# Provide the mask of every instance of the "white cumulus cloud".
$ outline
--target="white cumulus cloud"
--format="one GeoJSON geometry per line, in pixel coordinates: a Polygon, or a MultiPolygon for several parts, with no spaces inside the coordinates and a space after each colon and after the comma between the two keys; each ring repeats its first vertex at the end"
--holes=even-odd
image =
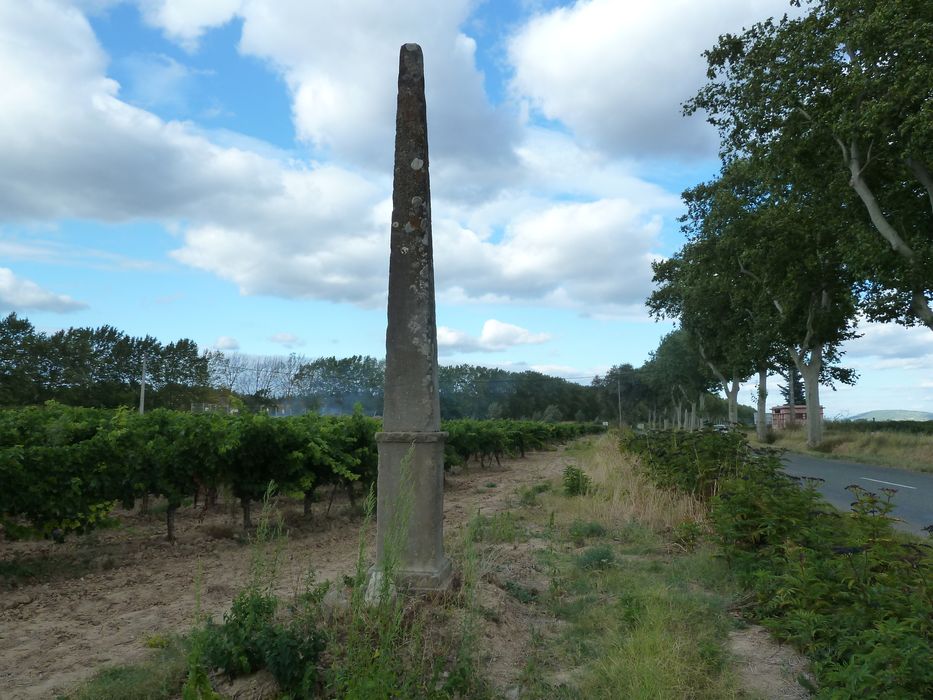
{"type": "Polygon", "coordinates": [[[535,333],[516,325],[506,323],[493,319],[489,319],[484,324],[478,337],[444,326],[437,327],[438,351],[447,354],[477,352],[490,352],[501,351],[519,345],[541,344],[550,340],[551,336],[546,333],[535,333]]]}
{"type": "Polygon", "coordinates": [[[657,257],[653,252],[660,228],[659,219],[625,199],[605,199],[594,202],[555,204],[517,216],[506,228],[501,242],[493,242],[453,222],[443,221],[439,224],[437,250],[439,283],[449,296],[492,301],[534,301],[558,306],[597,310],[612,307],[640,306],[651,283],[650,262],[657,257]]]}
{"type": "Polygon", "coordinates": [[[441,169],[462,173],[465,162],[474,167],[505,167],[512,159],[511,141],[518,136],[517,116],[492,106],[486,98],[483,75],[475,65],[476,42],[460,30],[474,4],[468,0],[449,0],[439,3],[428,0],[345,0],[328,3],[303,0],[213,0],[202,4],[183,0],[142,0],[148,21],[185,46],[191,46],[207,28],[225,23],[235,16],[242,19],[243,34],[238,50],[266,60],[287,82],[292,98],[293,116],[298,135],[321,154],[382,171],[392,165],[398,53],[401,45],[412,41],[423,45],[433,162],[441,169]]]}
{"type": "Polygon", "coordinates": [[[44,289],[34,282],[17,276],[8,268],[0,267],[0,309],[20,311],[31,310],[37,310],[59,312],[67,312],[86,308],[87,304],[74,300],[70,296],[54,293],[44,289]]]}
{"type": "Polygon", "coordinates": [[[219,138],[189,123],[164,120],[121,99],[121,86],[107,77],[107,60],[85,16],[61,0],[37,0],[27,3],[0,3],[0,72],[5,76],[0,105],[0,137],[5,145],[0,165],[0,222],[54,222],[65,219],[117,222],[146,219],[161,222],[179,237],[173,259],[234,283],[243,294],[330,300],[372,307],[385,303],[397,52],[401,41],[423,37],[428,64],[438,294],[446,301],[496,301],[556,305],[596,313],[605,308],[638,307],[648,291],[661,219],[677,207],[677,198],[597,151],[574,144],[569,137],[539,129],[515,132],[509,116],[487,103],[471,40],[459,29],[472,5],[461,1],[437,5],[406,1],[397,7],[361,0],[329,6],[300,2],[217,3],[202,14],[184,3],[152,1],[144,5],[147,19],[178,41],[195,41],[206,29],[238,16],[244,21],[240,51],[263,57],[285,76],[294,95],[297,130],[328,154],[328,159],[305,162],[247,139],[219,138]],[[332,86],[334,102],[316,87],[332,86]],[[309,95],[307,114],[301,104],[303,91],[309,95]]]}
{"type": "Polygon", "coordinates": [[[106,60],[84,15],[58,2],[38,0],[33,3],[0,3],[0,71],[5,77],[0,116],[0,136],[6,145],[0,164],[0,211],[5,221],[28,222],[75,218],[115,222],[151,218],[180,228],[183,241],[176,258],[236,283],[243,292],[370,303],[384,294],[384,284],[374,281],[386,268],[387,247],[376,252],[372,241],[386,236],[384,222],[376,223],[375,212],[387,194],[382,185],[338,166],[285,162],[241,147],[219,147],[187,123],[164,121],[119,99],[119,86],[105,76],[106,60]]]}
{"type": "Polygon", "coordinates": [[[680,106],[705,83],[705,63],[700,53],[713,46],[720,34],[736,30],[772,15],[780,16],[790,9],[786,0],[721,0],[715,3],[701,3],[694,0],[666,0],[659,2],[621,2],[617,0],[578,0],[572,6],[554,8],[532,18],[516,32],[509,43],[508,54],[514,68],[513,93],[549,119],[562,121],[580,136],[612,153],[635,156],[680,155],[715,156],[715,134],[699,115],[685,120],[680,106]]]}
{"type": "Polygon", "coordinates": [[[305,345],[305,341],[293,333],[285,332],[278,332],[268,338],[272,342],[283,346],[283,347],[291,349],[305,345]]]}
{"type": "Polygon", "coordinates": [[[199,39],[206,29],[225,23],[233,18],[244,2],[239,0],[137,0],[147,22],[152,25],[161,28],[165,34],[189,50],[196,50],[199,39]]]}
{"type": "Polygon", "coordinates": [[[857,327],[862,336],[847,342],[844,347],[848,356],[855,358],[879,358],[883,360],[915,360],[927,358],[933,363],[933,332],[924,326],[906,327],[891,323],[887,324],[863,322],[857,327]]]}
{"type": "Polygon", "coordinates": [[[229,336],[220,336],[215,340],[214,346],[217,350],[228,351],[235,351],[240,349],[240,343],[236,338],[229,336]]]}

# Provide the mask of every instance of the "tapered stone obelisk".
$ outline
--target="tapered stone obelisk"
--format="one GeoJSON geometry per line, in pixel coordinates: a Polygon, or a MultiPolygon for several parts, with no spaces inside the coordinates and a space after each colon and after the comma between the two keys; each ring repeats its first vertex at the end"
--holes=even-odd
{"type": "Polygon", "coordinates": [[[429,167],[423,57],[420,45],[408,43],[400,47],[389,280],[383,432],[377,434],[379,458],[377,512],[377,573],[384,562],[392,526],[399,527],[399,512],[406,514],[397,563],[397,582],[400,587],[413,590],[435,590],[447,587],[452,566],[443,551],[443,458],[446,433],[440,432],[440,420],[429,167]],[[403,475],[407,470],[408,485],[403,485],[403,475]]]}

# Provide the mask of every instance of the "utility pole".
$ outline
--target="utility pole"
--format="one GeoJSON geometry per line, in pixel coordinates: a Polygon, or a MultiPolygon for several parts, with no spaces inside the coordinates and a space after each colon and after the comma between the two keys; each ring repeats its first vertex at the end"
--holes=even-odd
{"type": "Polygon", "coordinates": [[[622,415],[621,392],[621,376],[617,374],[617,396],[618,402],[619,422],[619,426],[621,430],[622,424],[622,415]]]}
{"type": "MultiPolygon", "coordinates": [[[[147,356],[146,352],[143,352],[142,359],[142,368],[140,388],[139,413],[140,415],[144,414],[145,406],[146,365],[147,356]]],[[[148,490],[143,493],[140,511],[141,515],[149,516],[149,494],[148,490]]]]}
{"type": "Polygon", "coordinates": [[[145,396],[146,374],[146,362],[147,358],[146,353],[143,353],[142,360],[142,370],[140,390],[139,409],[139,414],[144,414],[145,406],[145,396]]]}

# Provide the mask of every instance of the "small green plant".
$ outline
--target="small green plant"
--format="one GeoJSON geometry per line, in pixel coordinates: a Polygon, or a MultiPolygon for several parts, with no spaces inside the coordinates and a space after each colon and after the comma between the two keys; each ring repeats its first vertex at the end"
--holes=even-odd
{"type": "Polygon", "coordinates": [[[309,697],[314,694],[318,681],[318,660],[326,645],[325,636],[318,626],[320,600],[324,589],[313,587],[313,575],[309,579],[303,607],[292,608],[288,621],[278,621],[279,602],[271,591],[276,579],[277,563],[284,544],[284,532],[281,519],[274,506],[274,484],[269,484],[263,503],[263,510],[252,544],[251,579],[249,585],[236,596],[221,625],[209,621],[193,635],[188,680],[184,689],[184,700],[211,700],[218,697],[211,688],[207,669],[219,669],[232,678],[266,668],[274,676],[281,690],[297,697],[309,697]]]}
{"type": "Polygon", "coordinates": [[[477,586],[481,573],[481,565],[476,538],[476,522],[474,518],[464,529],[461,559],[462,585],[458,597],[458,603],[464,611],[460,631],[460,637],[456,642],[453,660],[446,680],[443,684],[443,691],[453,697],[470,698],[482,698],[488,695],[485,679],[477,672],[479,648],[479,622],[480,615],[489,619],[490,612],[494,617],[496,612],[480,607],[477,594],[477,586]]]}
{"type": "Polygon", "coordinates": [[[614,559],[614,554],[612,548],[606,545],[599,545],[588,549],[581,554],[576,560],[576,564],[580,569],[591,570],[606,569],[612,566],[614,559]]]}
{"type": "MultiPolygon", "coordinates": [[[[191,636],[190,648],[186,657],[187,671],[186,679],[182,688],[182,700],[219,700],[219,696],[212,688],[204,660],[206,635],[203,629],[196,629],[191,636]]],[[[202,563],[198,561],[195,579],[195,621],[196,625],[202,624],[201,599],[201,583],[203,575],[202,563]]]]}
{"type": "Polygon", "coordinates": [[[167,636],[158,634],[147,637],[145,644],[147,648],[154,649],[164,649],[170,644],[170,640],[167,636]]]}
{"type": "Polygon", "coordinates": [[[276,599],[270,594],[249,588],[237,595],[229,612],[225,614],[223,625],[208,624],[204,632],[204,659],[208,668],[218,668],[232,678],[241,675],[246,675],[264,666],[265,659],[262,640],[267,630],[272,627],[277,605],[276,599]]]}
{"type": "Polygon", "coordinates": [[[563,472],[563,483],[565,494],[572,497],[586,494],[590,489],[591,483],[589,478],[580,467],[573,465],[567,465],[563,472]]]}
{"type": "Polygon", "coordinates": [[[512,580],[507,580],[503,585],[504,590],[521,603],[527,605],[537,601],[539,594],[537,590],[522,585],[512,580]]]}
{"type": "Polygon", "coordinates": [[[700,524],[692,520],[688,520],[680,523],[674,527],[673,534],[673,538],[674,542],[682,547],[687,551],[693,550],[697,545],[703,534],[703,529],[700,524]]]}
{"type": "Polygon", "coordinates": [[[473,525],[477,542],[500,543],[511,543],[516,541],[524,534],[524,529],[518,521],[517,517],[511,511],[504,511],[491,516],[479,515],[474,517],[473,525]]]}
{"type": "Polygon", "coordinates": [[[265,666],[272,674],[281,688],[300,697],[312,697],[318,681],[318,663],[319,657],[326,647],[326,639],[324,633],[318,628],[314,617],[306,615],[295,618],[287,625],[275,624],[265,630],[260,640],[260,646],[265,666]]]}
{"type": "Polygon", "coordinates": [[[311,615],[298,615],[286,624],[274,622],[277,602],[271,595],[248,589],[237,596],[222,626],[209,625],[201,633],[201,654],[206,668],[218,668],[231,677],[249,674],[261,668],[268,669],[282,690],[306,697],[313,693],[317,682],[317,668],[318,658],[325,647],[325,639],[311,615]]]}
{"type": "Polygon", "coordinates": [[[606,535],[606,528],[600,523],[593,521],[588,521],[574,520],[569,527],[568,533],[573,542],[580,547],[587,538],[602,537],[606,535]]]}
{"type": "Polygon", "coordinates": [[[529,487],[524,488],[520,491],[519,500],[520,505],[527,507],[531,507],[539,504],[537,496],[550,490],[551,486],[550,482],[542,482],[529,487]]]}

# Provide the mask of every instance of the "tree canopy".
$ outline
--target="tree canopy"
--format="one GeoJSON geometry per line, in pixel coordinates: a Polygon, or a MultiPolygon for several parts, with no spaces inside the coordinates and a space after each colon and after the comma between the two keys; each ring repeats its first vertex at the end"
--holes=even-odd
{"type": "Polygon", "coordinates": [[[189,408],[190,402],[202,400],[209,385],[208,360],[198,352],[197,344],[188,339],[180,339],[164,345],[151,336],[133,337],[111,326],[70,328],[50,334],[38,332],[29,321],[12,313],[0,320],[0,405],[28,405],[54,400],[67,404],[102,408],[134,405],[138,401],[143,360],[146,356],[147,386],[147,405],[152,407],[189,408]]]}
{"type": "Polygon", "coordinates": [[[926,0],[811,0],[802,16],[762,21],[738,35],[724,34],[706,55],[709,83],[684,106],[688,114],[702,110],[719,130],[724,161],[752,156],[769,170],[787,176],[790,186],[826,203],[825,215],[849,220],[857,214],[864,226],[839,226],[836,233],[847,267],[857,273],[861,308],[871,319],[908,324],[922,323],[933,330],[933,146],[933,4],[926,0]]]}

